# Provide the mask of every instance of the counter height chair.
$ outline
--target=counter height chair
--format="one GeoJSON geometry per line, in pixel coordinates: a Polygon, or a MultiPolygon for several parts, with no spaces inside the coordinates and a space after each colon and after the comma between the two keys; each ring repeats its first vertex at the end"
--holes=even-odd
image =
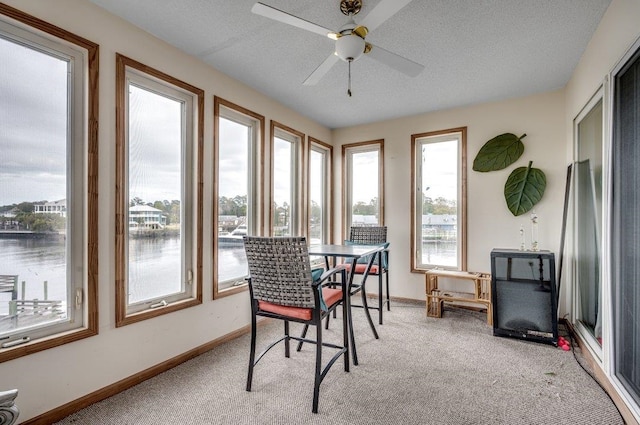
{"type": "Polygon", "coordinates": [[[325,271],[316,281],[312,276],[306,239],[302,237],[265,237],[243,236],[249,271],[249,290],[251,302],[251,345],[246,390],[251,391],[253,373],[255,366],[269,350],[284,341],[286,359],[290,357],[290,340],[312,343],[316,345],[313,401],[312,406],[313,413],[318,413],[319,387],[332,365],[342,356],[344,357],[344,371],[349,372],[349,331],[347,320],[343,320],[343,344],[339,345],[323,342],[322,335],[322,320],[341,305],[343,317],[348,317],[345,283],[346,275],[344,268],[336,268],[325,271]],[[256,325],[258,315],[284,321],[284,336],[269,345],[256,357],[256,325]],[[289,322],[295,322],[316,327],[316,340],[291,336],[289,330],[289,322]],[[322,360],[322,347],[327,347],[338,350],[323,368],[322,360]],[[332,288],[328,285],[336,285],[335,281],[328,280],[337,273],[341,274],[341,288],[332,288]]]}
{"type": "MultiPolygon", "coordinates": [[[[345,244],[370,245],[382,245],[384,249],[374,261],[368,271],[369,258],[364,257],[358,260],[353,274],[363,276],[363,282],[368,275],[378,276],[378,301],[377,306],[371,306],[366,303],[366,296],[363,286],[353,285],[352,294],[363,291],[363,306],[353,305],[351,307],[362,307],[370,309],[378,310],[379,318],[379,324],[383,325],[383,308],[385,304],[388,312],[390,309],[389,280],[388,268],[389,258],[389,244],[387,241],[387,226],[352,226],[350,229],[350,235],[349,240],[345,240],[345,244]],[[383,291],[383,275],[384,275],[386,294],[383,291]],[[381,261],[377,260],[381,257],[381,261]]],[[[350,271],[351,265],[346,263],[345,267],[350,271]]]]}

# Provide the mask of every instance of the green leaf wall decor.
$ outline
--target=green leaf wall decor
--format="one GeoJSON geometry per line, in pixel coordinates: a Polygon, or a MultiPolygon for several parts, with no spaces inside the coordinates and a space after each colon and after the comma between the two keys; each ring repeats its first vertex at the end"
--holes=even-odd
{"type": "Polygon", "coordinates": [[[515,169],[510,175],[505,183],[504,192],[505,198],[508,208],[514,216],[518,216],[527,212],[542,198],[546,187],[546,176],[542,170],[536,168],[532,168],[532,161],[530,161],[527,167],[520,167],[515,169]]]}
{"type": "Polygon", "coordinates": [[[484,144],[478,153],[473,163],[473,170],[481,172],[497,171],[505,168],[515,162],[521,156],[524,151],[524,145],[521,140],[526,137],[526,133],[519,137],[511,133],[505,133],[495,137],[484,144]]]}

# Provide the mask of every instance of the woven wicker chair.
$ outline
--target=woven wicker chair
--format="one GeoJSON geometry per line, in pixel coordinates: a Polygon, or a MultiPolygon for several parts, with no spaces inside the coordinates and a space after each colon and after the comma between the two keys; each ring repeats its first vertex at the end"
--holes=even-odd
{"type": "MultiPolygon", "coordinates": [[[[362,258],[356,266],[354,273],[365,277],[360,282],[366,281],[366,276],[371,275],[378,276],[378,301],[377,306],[371,306],[367,304],[364,288],[364,285],[352,285],[352,295],[358,292],[362,291],[363,297],[363,306],[353,305],[351,307],[364,307],[368,309],[378,310],[379,316],[379,324],[383,325],[383,308],[386,303],[387,311],[390,311],[389,278],[388,270],[389,258],[389,254],[387,238],[387,226],[352,226],[350,229],[350,239],[344,243],[364,245],[384,245],[385,249],[380,253],[381,261],[377,258],[374,261],[369,270],[367,270],[369,258],[362,258]],[[383,274],[385,278],[386,297],[383,292],[383,274]]],[[[350,265],[346,264],[347,270],[350,270],[350,265]]],[[[374,336],[376,334],[374,329],[374,336]]]]}
{"type": "Polygon", "coordinates": [[[343,320],[343,346],[323,342],[321,321],[342,304],[343,316],[348,318],[347,314],[344,284],[346,277],[344,268],[331,269],[323,273],[319,280],[314,281],[312,277],[307,245],[305,237],[260,237],[244,236],[244,242],[249,268],[249,284],[252,314],[251,347],[246,390],[251,391],[254,367],[271,348],[284,341],[286,358],[290,357],[290,340],[316,344],[316,352],[313,403],[312,408],[313,414],[318,412],[319,387],[330,368],[340,356],[344,356],[344,371],[349,372],[349,332],[347,320],[343,320]],[[284,321],[284,336],[267,346],[265,350],[256,357],[256,330],[257,315],[284,321]],[[289,335],[289,321],[316,326],[316,341],[289,335]],[[323,368],[322,360],[322,346],[338,350],[323,368]],[[337,273],[341,273],[342,288],[329,288],[329,284],[336,284],[327,280],[337,273]]]}

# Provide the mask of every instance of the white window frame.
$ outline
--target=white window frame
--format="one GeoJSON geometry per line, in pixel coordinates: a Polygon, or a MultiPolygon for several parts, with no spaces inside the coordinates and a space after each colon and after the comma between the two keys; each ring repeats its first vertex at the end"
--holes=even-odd
{"type": "Polygon", "coordinates": [[[0,348],[0,363],[9,360],[98,334],[97,306],[96,302],[98,265],[97,248],[98,229],[97,186],[98,151],[97,128],[98,118],[97,69],[98,45],[8,6],[0,3],[0,36],[7,40],[58,58],[68,61],[68,92],[67,174],[66,200],[67,238],[67,302],[65,319],[20,329],[7,335],[0,348]]]}
{"type": "MultiPolygon", "coordinates": [[[[574,160],[572,174],[572,202],[573,208],[571,221],[573,225],[572,238],[573,246],[572,255],[576,257],[580,248],[578,237],[578,216],[581,212],[577,207],[579,200],[579,194],[576,188],[579,178],[576,167],[580,152],[580,141],[579,126],[592,111],[597,104],[601,102],[602,114],[600,118],[602,122],[602,170],[601,191],[605,190],[604,184],[605,172],[604,152],[606,136],[605,106],[605,92],[604,85],[602,85],[573,120],[574,150],[574,160]]],[[[595,359],[602,362],[603,354],[602,346],[595,340],[594,336],[582,322],[578,316],[580,305],[578,282],[580,278],[578,264],[573,264],[570,270],[570,277],[572,284],[572,322],[575,330],[582,338],[595,359]]],[[[598,238],[600,247],[598,252],[600,264],[600,306],[604,309],[603,300],[605,276],[603,269],[604,253],[602,240],[603,236],[602,232],[606,229],[603,225],[602,217],[604,201],[604,193],[600,210],[596,211],[596,218],[600,223],[598,238]]],[[[602,320],[602,326],[603,338],[606,331],[605,321],[607,317],[600,311],[600,320],[602,320]]]]}
{"type": "Polygon", "coordinates": [[[202,181],[203,115],[204,91],[185,83],[124,56],[116,54],[117,72],[116,84],[119,101],[117,105],[117,119],[116,179],[118,183],[116,187],[116,326],[121,326],[202,303],[202,181]],[[128,303],[128,254],[129,226],[124,223],[129,223],[128,162],[129,143],[128,138],[129,119],[128,106],[128,88],[131,84],[143,89],[182,103],[182,132],[181,161],[182,175],[180,211],[181,215],[181,291],[174,294],[169,294],[134,303],[128,303]]]}
{"type": "Polygon", "coordinates": [[[303,155],[305,146],[305,135],[291,128],[271,120],[271,183],[270,212],[269,216],[270,220],[269,230],[271,235],[274,235],[274,228],[276,221],[274,218],[274,189],[275,185],[274,176],[274,157],[275,137],[284,140],[292,144],[292,152],[290,165],[291,169],[290,183],[291,185],[291,198],[290,213],[289,217],[292,236],[299,236],[303,234],[302,224],[304,220],[302,216],[304,212],[306,179],[304,172],[304,159],[303,155]]]}
{"type": "MultiPolygon", "coordinates": [[[[249,189],[247,204],[247,235],[261,235],[264,225],[262,204],[263,194],[262,164],[261,160],[264,150],[264,134],[265,118],[261,115],[214,95],[214,118],[216,129],[214,139],[215,160],[214,169],[215,176],[214,181],[214,229],[218,229],[219,170],[218,166],[219,156],[219,138],[220,118],[235,122],[248,127],[250,132],[249,151],[248,183],[249,189]]],[[[214,241],[214,285],[213,298],[215,299],[242,291],[247,290],[248,286],[244,277],[222,282],[218,280],[218,263],[217,259],[218,247],[218,241],[217,232],[215,232],[214,241]],[[227,284],[232,281],[232,287],[221,289],[221,283],[227,284]]]]}
{"type": "Polygon", "coordinates": [[[384,226],[384,139],[342,145],[343,173],[343,240],[348,239],[353,217],[352,215],[353,197],[353,158],[354,154],[370,152],[377,152],[378,156],[378,182],[371,182],[372,185],[377,185],[378,211],[378,226],[384,226]]]}
{"type": "Polygon", "coordinates": [[[437,267],[442,269],[457,270],[467,270],[467,205],[466,140],[466,127],[457,128],[412,135],[412,202],[412,245],[414,254],[412,258],[412,272],[422,272],[437,267]],[[451,266],[439,264],[428,264],[422,262],[422,163],[422,144],[438,143],[457,139],[458,148],[457,157],[457,214],[456,218],[457,226],[457,258],[455,266],[451,266]]]}
{"type": "Polygon", "coordinates": [[[308,229],[307,233],[310,238],[311,214],[312,208],[310,191],[311,175],[311,155],[314,151],[323,155],[322,174],[322,199],[324,207],[322,211],[322,243],[326,244],[331,243],[333,231],[332,226],[333,207],[332,198],[333,177],[332,168],[333,147],[314,138],[308,137],[309,152],[308,161],[309,165],[308,178],[309,185],[307,191],[309,195],[308,210],[308,229]]]}

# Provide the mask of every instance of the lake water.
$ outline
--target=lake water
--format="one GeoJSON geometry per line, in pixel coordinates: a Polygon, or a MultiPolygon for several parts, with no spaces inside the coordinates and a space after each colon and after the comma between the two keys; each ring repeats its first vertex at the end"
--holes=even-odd
{"type": "Polygon", "coordinates": [[[423,242],[422,259],[423,264],[435,264],[445,266],[455,267],[457,263],[457,243],[454,241],[431,241],[431,242],[423,242]]]}
{"type": "MultiPolygon", "coordinates": [[[[18,275],[19,287],[18,299],[45,299],[44,282],[47,280],[48,300],[62,300],[65,305],[67,298],[65,285],[66,273],[64,262],[64,239],[31,238],[22,239],[0,239],[0,275],[18,275]],[[23,280],[25,293],[21,292],[23,280]]],[[[130,267],[129,289],[130,295],[129,302],[137,302],[169,294],[180,290],[181,275],[180,239],[176,238],[157,239],[152,238],[131,239],[129,248],[132,261],[130,267]]],[[[220,246],[218,259],[220,290],[232,285],[233,280],[242,279],[247,273],[246,258],[243,246],[220,246]]],[[[449,262],[455,263],[455,242],[446,242],[442,242],[425,244],[423,260],[428,263],[445,264],[449,262]]],[[[0,293],[0,315],[7,314],[10,293],[0,293]]],[[[112,281],[99,284],[113,285],[112,281]]]]}
{"type": "MultiPolygon", "coordinates": [[[[64,240],[56,238],[24,238],[22,239],[0,239],[0,275],[18,275],[18,299],[45,299],[45,289],[44,282],[47,281],[48,299],[53,300],[61,300],[65,302],[67,298],[65,280],[66,272],[65,267],[64,240]],[[23,280],[25,293],[23,295],[22,284],[23,280]]],[[[11,298],[11,293],[0,293],[0,315],[8,313],[8,302],[11,298]]]]}
{"type": "MultiPolygon", "coordinates": [[[[61,300],[65,305],[67,300],[66,288],[65,247],[63,239],[51,238],[29,238],[7,239],[0,238],[0,275],[18,275],[18,299],[45,299],[45,281],[47,281],[47,296],[49,300],[61,300]],[[24,280],[24,294],[22,289],[24,280]]],[[[130,239],[129,249],[131,260],[129,274],[129,302],[137,302],[180,291],[181,258],[180,253],[180,239],[176,237],[163,239],[149,238],[130,239]]],[[[243,245],[229,247],[221,247],[218,258],[220,281],[243,277],[247,272],[246,260],[243,245]]],[[[0,293],[0,315],[8,313],[8,302],[11,297],[10,293],[0,293]]],[[[99,284],[112,284],[111,282],[99,284]]]]}

